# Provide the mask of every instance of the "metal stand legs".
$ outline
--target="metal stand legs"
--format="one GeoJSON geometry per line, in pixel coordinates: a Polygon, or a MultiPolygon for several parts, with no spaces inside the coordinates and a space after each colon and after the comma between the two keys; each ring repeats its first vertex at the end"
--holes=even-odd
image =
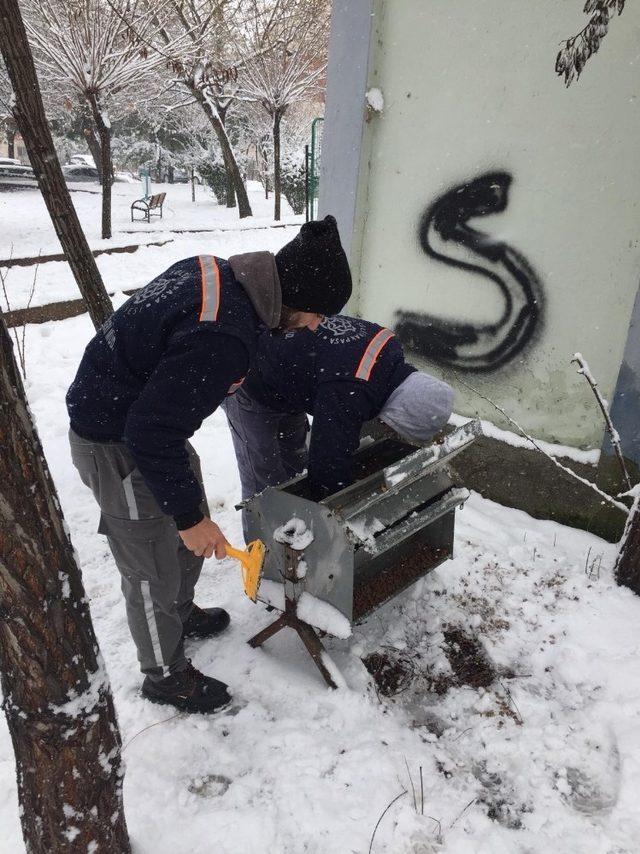
{"type": "Polygon", "coordinates": [[[283,628],[289,627],[295,630],[299,636],[328,686],[333,689],[337,687],[325,662],[325,656],[328,657],[320,640],[313,627],[297,617],[297,588],[299,581],[297,574],[297,567],[300,557],[299,553],[285,545],[286,560],[285,579],[285,611],[274,622],[258,633],[247,642],[254,648],[259,647],[283,628]]]}

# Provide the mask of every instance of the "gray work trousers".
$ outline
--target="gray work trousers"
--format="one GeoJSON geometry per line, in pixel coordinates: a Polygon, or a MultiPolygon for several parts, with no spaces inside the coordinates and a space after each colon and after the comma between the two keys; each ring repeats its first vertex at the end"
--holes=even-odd
{"type": "MultiPolygon", "coordinates": [[[[246,500],[270,486],[276,486],[291,479],[304,470],[307,464],[307,448],[306,443],[309,426],[306,413],[279,412],[264,406],[256,401],[241,388],[237,392],[227,397],[222,405],[229,423],[241,481],[242,499],[246,500]]],[[[246,540],[247,534],[246,519],[243,513],[243,527],[246,540]]]]}
{"type": "MultiPolygon", "coordinates": [[[[184,546],[172,517],[163,514],[124,444],[117,442],[92,442],[82,438],[70,430],[69,435],[73,462],[83,482],[93,492],[101,511],[98,531],[106,536],[120,574],[129,627],[136,646],[142,672],[155,680],[186,667],[182,639],[182,627],[192,610],[195,585],[200,575],[204,559],[196,556],[184,546]]],[[[191,466],[202,487],[202,477],[199,458],[192,446],[187,443],[191,466]]],[[[202,513],[209,515],[206,500],[201,507],[202,513]]]]}

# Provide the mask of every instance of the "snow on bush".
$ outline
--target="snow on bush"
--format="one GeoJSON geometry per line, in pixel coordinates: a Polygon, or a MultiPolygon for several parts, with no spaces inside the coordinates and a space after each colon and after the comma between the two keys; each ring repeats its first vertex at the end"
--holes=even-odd
{"type": "Polygon", "coordinates": [[[287,152],[282,158],[281,163],[281,175],[282,191],[293,210],[295,214],[304,214],[306,197],[304,151],[301,150],[287,152]]]}

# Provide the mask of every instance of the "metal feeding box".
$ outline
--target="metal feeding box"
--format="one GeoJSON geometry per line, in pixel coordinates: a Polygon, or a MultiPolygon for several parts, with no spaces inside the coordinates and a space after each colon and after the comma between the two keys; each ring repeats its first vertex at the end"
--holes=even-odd
{"type": "Polygon", "coordinates": [[[467,499],[469,492],[456,484],[448,463],[481,433],[480,422],[473,421],[450,432],[439,441],[420,448],[389,436],[364,440],[355,456],[355,483],[317,503],[309,498],[306,475],[274,488],[268,488],[245,503],[250,540],[258,537],[267,545],[264,572],[258,598],[283,612],[277,621],[249,641],[257,647],[286,625],[297,630],[327,682],[335,688],[336,674],[313,628],[340,637],[348,636],[351,626],[453,555],[455,509],[467,499]],[[291,537],[284,545],[274,539],[274,533],[288,526],[291,537]],[[296,532],[307,530],[306,541],[295,543],[296,532]]]}

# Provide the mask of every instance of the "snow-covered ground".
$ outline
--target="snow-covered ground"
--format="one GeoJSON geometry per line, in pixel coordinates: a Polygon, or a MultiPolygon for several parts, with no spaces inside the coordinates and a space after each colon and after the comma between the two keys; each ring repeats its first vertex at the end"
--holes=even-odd
{"type": "MultiPolygon", "coordinates": [[[[331,693],[292,632],[283,632],[256,651],[244,641],[274,618],[243,595],[239,566],[232,560],[206,562],[198,594],[199,604],[225,606],[233,616],[230,630],[219,639],[188,644],[196,667],[229,683],[236,699],[230,712],[211,717],[178,715],[142,700],[133,644],[128,635],[118,576],[104,538],[95,533],[98,510],[70,464],[64,394],[93,330],[87,316],[27,328],[27,391],[81,563],[95,627],[114,690],[126,760],[125,805],[135,854],[366,854],[382,811],[400,794],[379,823],[371,849],[374,854],[548,854],[636,854],[640,849],[640,669],[640,600],[611,580],[613,547],[593,536],[509,510],[473,495],[457,519],[455,558],[372,615],[346,640],[327,640],[327,647],[348,685],[331,693]],[[376,686],[361,659],[377,654],[387,659],[391,696],[376,686]],[[469,673],[459,666],[469,647],[477,659],[469,673]]],[[[243,248],[275,248],[293,235],[292,229],[263,230],[182,236],[161,249],[111,257],[110,289],[139,285],[185,254],[207,251],[225,255],[243,248]]],[[[240,490],[225,417],[215,412],[194,439],[202,460],[210,506],[231,543],[242,543],[240,517],[233,509],[240,490]]],[[[0,853],[23,853],[18,817],[13,752],[3,718],[0,722],[0,853]]],[[[45,228],[37,228],[43,248],[55,251],[45,228]]],[[[211,221],[222,226],[228,212],[217,210],[211,221]]],[[[14,254],[28,254],[15,238],[14,254]]]]}
{"type": "MultiPolygon", "coordinates": [[[[153,185],[152,192],[167,192],[162,219],[153,217],[150,224],[130,221],[130,204],[141,195],[141,185],[121,183],[113,184],[113,239],[100,239],[100,187],[89,183],[76,186],[85,188],[72,193],[72,199],[91,248],[97,250],[118,246],[142,245],[134,254],[98,255],[97,263],[108,291],[142,286],[176,260],[201,253],[216,254],[224,257],[247,249],[274,250],[293,237],[303,218],[294,216],[287,202],[283,199],[283,221],[274,228],[272,195],[265,200],[261,185],[249,181],[249,193],[254,217],[238,220],[237,210],[218,205],[211,191],[204,186],[196,186],[196,202],[191,202],[191,188],[189,184],[153,185]],[[203,230],[203,233],[187,233],[191,230],[203,230]],[[161,247],[145,244],[164,243],[161,247]]],[[[62,251],[39,191],[34,189],[0,193],[0,265],[10,257],[19,258],[56,254],[62,251]]],[[[78,298],[78,289],[68,266],[64,261],[39,264],[34,292],[30,304],[34,306],[65,300],[78,298]]],[[[6,286],[11,309],[23,308],[28,304],[36,267],[16,267],[8,272],[6,286]]],[[[6,309],[5,297],[0,293],[0,305],[6,309]]]]}

